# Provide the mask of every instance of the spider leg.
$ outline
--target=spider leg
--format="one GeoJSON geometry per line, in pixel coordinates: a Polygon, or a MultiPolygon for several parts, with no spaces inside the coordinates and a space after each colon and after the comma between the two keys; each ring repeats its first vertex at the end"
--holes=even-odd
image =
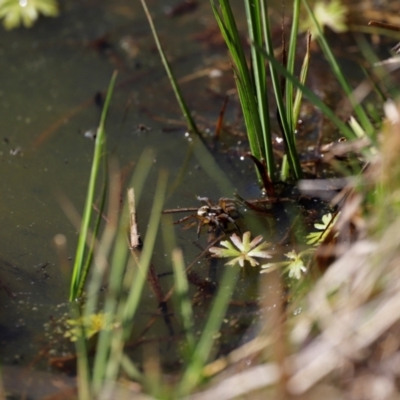
{"type": "Polygon", "coordinates": [[[172,223],[175,224],[180,224],[185,222],[192,218],[196,218],[195,217],[194,215],[188,215],[190,216],[186,216],[172,223]]]}
{"type": "Polygon", "coordinates": [[[199,221],[197,229],[197,237],[199,241],[201,230],[205,223],[203,219],[199,219],[199,221]]]}
{"type": "Polygon", "coordinates": [[[220,221],[216,220],[215,222],[215,226],[219,229],[225,234],[226,234],[224,225],[223,221],[222,224],[220,221]]]}
{"type": "Polygon", "coordinates": [[[210,198],[198,196],[197,199],[202,202],[203,202],[210,207],[214,207],[213,206],[210,200],[208,199],[210,198]]]}
{"type": "Polygon", "coordinates": [[[240,228],[232,218],[230,218],[230,221],[235,227],[239,233],[240,234],[241,234],[241,230],[240,228]]]}
{"type": "Polygon", "coordinates": [[[227,214],[224,214],[224,218],[228,221],[235,226],[236,230],[241,234],[241,231],[239,227],[236,223],[234,219],[227,214]]]}

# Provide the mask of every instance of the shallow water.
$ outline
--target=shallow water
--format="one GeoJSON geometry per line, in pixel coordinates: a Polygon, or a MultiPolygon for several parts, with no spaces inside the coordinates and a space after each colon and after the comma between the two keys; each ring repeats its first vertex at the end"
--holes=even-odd
{"type": "MultiPolygon", "coordinates": [[[[108,149],[122,169],[129,170],[146,148],[154,151],[154,164],[138,207],[139,230],[145,234],[158,171],[168,169],[170,182],[174,182],[180,174],[191,147],[191,136],[186,134],[185,125],[157,53],[139,2],[120,0],[112,1],[64,1],[60,17],[54,19],[42,18],[30,31],[23,28],[0,34],[0,67],[3,77],[0,87],[0,104],[3,111],[0,150],[1,177],[0,184],[0,295],[2,306],[0,317],[0,354],[3,364],[33,365],[42,368],[46,367],[46,351],[53,345],[44,330],[43,325],[67,312],[69,271],[63,273],[53,243],[54,235],[61,233],[67,237],[69,262],[71,268],[77,239],[77,231],[61,209],[60,198],[66,198],[81,212],[86,194],[94,143],[88,136],[96,129],[101,110],[96,102],[97,94],[106,90],[113,71],[118,68],[119,74],[107,120],[108,149]]],[[[166,17],[163,2],[149,0],[148,5],[190,108],[194,111],[200,127],[206,134],[212,134],[226,91],[235,87],[224,47],[200,41],[196,37],[215,23],[207,0],[199,1],[199,7],[192,13],[175,18],[166,17]],[[212,78],[206,68],[217,70],[221,76],[212,78]]],[[[243,140],[240,122],[235,125],[239,105],[233,100],[229,100],[226,120],[230,121],[237,136],[225,134],[218,148],[212,151],[225,178],[223,182],[216,180],[195,152],[189,159],[180,182],[166,200],[165,208],[199,206],[196,196],[207,196],[215,201],[221,196],[232,197],[235,189],[245,198],[259,197],[253,166],[249,160],[240,161],[243,140]]],[[[236,305],[230,309],[231,320],[237,324],[236,334],[222,341],[221,351],[226,351],[234,346],[252,323],[258,311],[256,304],[258,271],[247,271],[242,273],[240,289],[235,295],[236,305]]],[[[196,228],[184,231],[177,225],[177,239],[185,254],[186,263],[191,262],[200,252],[196,242],[196,228]]],[[[283,212],[278,221],[256,215],[259,225],[254,228],[253,234],[263,233],[266,238],[276,228],[281,237],[290,223],[283,212]]],[[[141,330],[158,307],[154,297],[149,291],[145,297],[136,329],[141,330]]],[[[170,274],[171,268],[159,244],[152,259],[158,274],[170,274]]],[[[207,275],[214,279],[219,274],[204,261],[197,264],[194,269],[202,281],[207,275]]],[[[171,335],[168,327],[160,318],[149,333],[149,339],[171,335]]],[[[167,345],[160,350],[172,370],[178,368],[174,351],[167,345]]],[[[199,316],[205,315],[209,301],[195,310],[199,316]]],[[[322,72],[309,80],[324,79],[324,89],[330,85],[322,72]]],[[[169,276],[160,279],[164,289],[169,288],[169,276]]],[[[316,142],[315,132],[311,132],[307,140],[316,142]]],[[[336,82],[329,90],[336,92],[336,82]]],[[[205,234],[199,243],[205,245],[205,234]]],[[[249,224],[251,215],[245,215],[249,224]]]]}
{"type": "MultiPolygon", "coordinates": [[[[96,93],[105,91],[114,69],[120,70],[107,121],[108,148],[122,168],[138,158],[147,147],[154,150],[154,167],[147,182],[144,197],[138,207],[139,227],[146,229],[149,209],[146,205],[152,201],[158,170],[168,169],[171,183],[177,177],[189,149],[190,139],[185,133],[184,123],[157,53],[139,2],[113,1],[65,1],[59,18],[43,18],[30,30],[22,28],[1,34],[0,41],[0,69],[4,72],[0,88],[0,103],[3,110],[0,152],[0,161],[2,170],[0,208],[0,267],[2,311],[0,317],[1,356],[4,364],[31,364],[48,342],[43,331],[43,324],[67,311],[68,277],[61,272],[53,241],[55,234],[62,233],[67,237],[69,261],[71,267],[78,233],[61,209],[60,200],[64,195],[81,212],[86,193],[94,142],[85,136],[96,128],[101,110],[95,101],[96,93]]],[[[225,50],[208,46],[192,37],[213,22],[208,1],[202,1],[195,12],[174,19],[166,17],[160,2],[148,1],[178,79],[185,78],[182,88],[191,108],[195,110],[203,130],[213,131],[226,90],[233,87],[232,76],[226,63],[225,50]],[[199,78],[190,78],[195,71],[219,65],[224,67],[219,78],[210,78],[207,74],[199,78]],[[210,87],[217,93],[210,94],[210,87]]],[[[206,173],[197,158],[192,155],[180,184],[167,200],[165,208],[198,206],[197,196],[208,196],[215,200],[222,196],[232,196],[206,173]]],[[[219,165],[243,195],[259,195],[250,161],[238,162],[235,138],[227,148],[228,152],[217,157],[219,165]]],[[[192,242],[196,240],[195,228],[184,232],[178,228],[178,236],[190,260],[199,250],[192,242]]],[[[161,273],[170,271],[170,266],[163,262],[163,252],[159,251],[154,260],[161,273]]],[[[231,119],[237,111],[237,104],[229,104],[227,114],[231,119]]],[[[249,288],[254,297],[256,276],[249,276],[249,288]]],[[[143,313],[154,312],[154,301],[143,313]]]]}

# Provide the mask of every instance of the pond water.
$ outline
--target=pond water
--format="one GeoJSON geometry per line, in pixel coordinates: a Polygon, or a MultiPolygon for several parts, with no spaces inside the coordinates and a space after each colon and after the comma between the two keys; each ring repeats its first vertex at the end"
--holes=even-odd
{"type": "MultiPolygon", "coordinates": [[[[0,101],[2,109],[0,160],[2,170],[0,208],[1,229],[0,234],[0,258],[2,311],[0,317],[1,358],[4,364],[30,365],[46,345],[43,325],[67,310],[68,277],[62,274],[53,242],[54,235],[61,233],[67,237],[71,268],[77,239],[77,231],[61,209],[60,198],[66,196],[80,214],[83,208],[93,152],[94,142],[88,137],[98,124],[101,108],[96,100],[107,87],[113,70],[120,70],[107,121],[108,148],[122,168],[136,162],[144,150],[150,148],[154,150],[154,167],[148,179],[143,200],[138,207],[139,225],[145,230],[156,180],[159,169],[168,169],[171,183],[177,177],[187,156],[191,139],[187,137],[184,123],[157,53],[139,2],[63,1],[60,17],[56,18],[43,18],[30,30],[22,28],[2,33],[0,40],[0,67],[3,77],[0,88],[0,101]]],[[[227,90],[234,86],[223,46],[202,41],[200,35],[210,26],[215,27],[208,1],[201,1],[194,12],[174,18],[166,17],[164,4],[150,0],[148,4],[177,76],[182,80],[182,89],[191,109],[195,110],[201,129],[212,133],[227,90]],[[210,77],[210,70],[214,70],[215,77],[210,77]]],[[[219,166],[233,183],[222,188],[206,172],[194,155],[190,158],[180,184],[168,198],[165,208],[198,206],[197,196],[207,196],[214,200],[222,196],[233,196],[233,187],[246,196],[259,196],[253,168],[249,161],[238,163],[237,140],[235,137],[218,158],[219,166]]],[[[200,252],[193,243],[196,239],[195,228],[184,232],[178,227],[178,237],[189,252],[188,261],[200,252]]],[[[233,120],[239,105],[230,103],[227,110],[228,119],[233,120]]],[[[162,260],[163,252],[153,262],[162,260]]],[[[161,274],[165,263],[159,262],[161,274]]]]}
{"type": "MultiPolygon", "coordinates": [[[[59,18],[43,18],[31,29],[18,29],[0,34],[0,68],[3,78],[0,84],[0,103],[3,111],[0,150],[1,179],[0,214],[0,293],[2,308],[0,319],[0,356],[4,365],[12,364],[45,367],[47,339],[43,327],[52,318],[57,318],[67,311],[69,277],[62,273],[53,243],[54,235],[61,233],[67,237],[69,262],[71,266],[77,240],[77,231],[61,209],[60,198],[67,198],[81,214],[86,193],[94,144],[89,137],[98,124],[101,108],[99,100],[107,87],[113,71],[118,68],[119,76],[106,123],[108,146],[111,156],[117,159],[122,169],[134,164],[146,148],[154,151],[153,167],[138,209],[139,226],[145,232],[158,173],[162,169],[168,170],[170,183],[174,181],[185,167],[180,183],[168,197],[164,208],[195,207],[199,204],[195,196],[207,196],[215,201],[221,197],[232,197],[235,189],[244,197],[252,198],[260,196],[253,168],[249,160],[240,161],[243,140],[240,122],[236,124],[239,107],[236,101],[229,101],[226,117],[233,125],[231,131],[237,136],[225,134],[218,152],[214,151],[219,167],[227,177],[223,184],[206,172],[206,166],[193,154],[185,164],[191,148],[185,125],[162,66],[140,4],[137,0],[64,1],[59,18]]],[[[194,110],[200,127],[207,134],[212,134],[227,91],[233,88],[234,84],[224,48],[213,33],[215,25],[208,0],[198,1],[198,8],[190,13],[172,18],[165,15],[166,2],[148,0],[148,5],[190,108],[194,110]]],[[[258,310],[252,301],[256,300],[258,273],[249,272],[244,277],[238,315],[245,313],[251,316],[243,322],[239,336],[252,324],[251,315],[258,310]]],[[[199,253],[195,228],[185,231],[178,227],[176,231],[187,260],[193,260],[199,253]]],[[[159,274],[169,273],[171,267],[164,259],[164,251],[155,251],[153,262],[159,274]]],[[[143,311],[145,324],[157,304],[149,293],[149,303],[143,311]]],[[[264,220],[258,229],[269,233],[270,220],[264,220]]],[[[163,335],[168,335],[168,328],[161,323],[163,335]]],[[[205,276],[204,267],[200,265],[199,273],[205,276]]],[[[240,339],[236,338],[227,347],[232,346],[240,339]]],[[[282,232],[288,227],[282,221],[282,232]]],[[[199,243],[205,244],[204,236],[199,243]]]]}

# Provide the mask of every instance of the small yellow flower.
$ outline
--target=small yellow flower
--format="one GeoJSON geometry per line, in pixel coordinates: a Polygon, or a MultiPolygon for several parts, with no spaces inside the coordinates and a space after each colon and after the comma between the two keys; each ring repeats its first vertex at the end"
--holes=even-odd
{"type": "Polygon", "coordinates": [[[67,329],[64,335],[64,337],[68,338],[72,341],[76,341],[80,334],[81,330],[84,330],[85,338],[89,339],[93,336],[99,332],[103,330],[111,330],[113,327],[110,315],[99,311],[99,313],[81,317],[76,319],[70,319],[66,321],[67,329]]]}

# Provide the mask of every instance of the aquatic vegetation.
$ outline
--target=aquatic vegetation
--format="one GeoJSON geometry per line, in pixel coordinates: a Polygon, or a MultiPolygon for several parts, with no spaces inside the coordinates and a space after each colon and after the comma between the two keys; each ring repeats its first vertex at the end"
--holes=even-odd
{"type": "Polygon", "coordinates": [[[78,340],[79,336],[83,333],[85,338],[89,339],[99,332],[103,330],[112,330],[114,327],[112,316],[108,313],[100,312],[92,314],[83,316],[76,319],[68,319],[65,324],[66,326],[66,332],[64,333],[64,337],[69,338],[70,341],[74,342],[78,340]]]}
{"type": "Polygon", "coordinates": [[[169,63],[165,53],[163,47],[160,42],[158,34],[149,11],[145,0],[141,0],[142,5],[150,26],[154,39],[156,45],[163,64],[172,88],[173,88],[177,101],[185,119],[187,123],[188,128],[191,132],[199,135],[199,131],[190,111],[186,103],[179,86],[176,78],[169,63]]]}
{"type": "Polygon", "coordinates": [[[59,12],[58,5],[56,0],[0,0],[0,18],[3,18],[3,24],[6,29],[14,29],[22,24],[28,28],[32,26],[39,16],[40,13],[46,16],[53,17],[57,16],[59,12]]]}
{"type": "Polygon", "coordinates": [[[314,227],[319,231],[312,232],[307,235],[307,245],[317,245],[323,242],[326,237],[327,237],[331,230],[334,226],[341,212],[338,212],[334,214],[328,213],[323,215],[321,223],[314,224],[314,227]]]}
{"type": "MultiPolygon", "coordinates": [[[[249,37],[252,44],[251,53],[253,67],[249,68],[244,49],[229,1],[225,0],[211,1],[212,9],[231,56],[238,94],[242,109],[252,155],[260,161],[265,160],[266,169],[272,181],[276,180],[269,111],[267,85],[267,72],[262,49],[275,60],[267,2],[255,1],[256,2],[245,1],[249,37]]],[[[297,152],[293,119],[294,112],[293,105],[293,86],[290,81],[286,82],[286,90],[281,83],[278,71],[273,64],[270,64],[270,70],[272,85],[281,123],[282,136],[285,142],[287,159],[292,177],[297,180],[303,176],[297,152]],[[286,99],[281,95],[286,92],[286,99]]],[[[300,0],[294,0],[294,9],[293,28],[289,45],[287,66],[289,73],[293,75],[300,0]]]]}
{"type": "MultiPolygon", "coordinates": [[[[326,26],[338,33],[347,31],[346,19],[348,12],[348,8],[343,4],[341,0],[335,0],[327,2],[322,0],[316,2],[313,8],[313,12],[317,21],[322,28],[326,26]]],[[[317,39],[320,34],[320,32],[317,27],[312,18],[309,15],[300,21],[299,28],[302,32],[310,31],[313,40],[317,39]]]]}
{"type": "Polygon", "coordinates": [[[289,278],[291,278],[299,280],[302,276],[307,270],[305,263],[305,257],[311,254],[309,253],[314,253],[314,249],[308,249],[303,251],[298,254],[293,250],[283,255],[290,260],[281,262],[271,263],[265,264],[261,266],[262,270],[261,273],[268,273],[279,268],[284,267],[283,273],[287,273],[289,278]]]}
{"type": "MultiPolygon", "coordinates": [[[[96,136],[92,167],[90,178],[81,228],[79,235],[70,287],[70,301],[74,300],[82,294],[92,259],[95,238],[98,231],[101,218],[101,212],[99,212],[97,218],[93,231],[93,235],[91,239],[91,243],[88,251],[86,251],[86,244],[88,240],[94,199],[97,180],[100,173],[100,168],[101,164],[105,165],[105,143],[106,139],[105,132],[105,123],[107,114],[117,75],[115,71],[111,79],[107,93],[105,102],[96,136]]],[[[103,209],[105,197],[105,185],[103,185],[102,203],[100,209],[103,209]]]]}
{"type": "Polygon", "coordinates": [[[222,247],[212,247],[208,250],[212,253],[212,257],[223,258],[233,258],[224,265],[233,265],[238,264],[243,267],[245,261],[249,262],[252,267],[259,265],[259,262],[254,258],[272,258],[270,252],[265,250],[271,247],[271,243],[263,242],[263,237],[260,235],[251,240],[251,233],[248,231],[244,233],[242,238],[235,234],[231,235],[229,240],[219,242],[222,247]]]}
{"type": "MultiPolygon", "coordinates": [[[[96,395],[110,389],[122,374],[133,381],[143,383],[155,398],[160,398],[158,391],[162,391],[164,379],[157,366],[141,370],[131,358],[126,345],[129,341],[139,308],[142,292],[150,275],[151,260],[156,246],[156,237],[167,186],[167,175],[163,171],[160,175],[143,250],[136,249],[130,240],[130,249],[126,242],[127,215],[126,210],[121,214],[117,211],[119,221],[107,224],[106,233],[97,249],[93,249],[96,268],[89,284],[94,300],[84,306],[84,317],[67,321],[70,327],[67,336],[79,343],[99,333],[92,374],[88,365],[80,371],[81,377],[86,375],[90,393],[96,395]],[[96,314],[99,289],[105,275],[106,265],[110,268],[109,286],[105,295],[104,311],[96,314]],[[118,329],[110,333],[114,322],[118,321],[118,329]],[[157,385],[149,385],[150,381],[157,381],[157,385]],[[85,338],[79,334],[84,330],[85,338]],[[110,314],[116,319],[108,319],[110,314]]],[[[172,250],[174,273],[174,285],[167,296],[158,299],[159,316],[169,317],[169,311],[162,312],[174,292],[181,314],[174,313],[184,321],[179,327],[185,334],[182,374],[175,382],[175,388],[169,383],[170,398],[185,397],[198,386],[206,375],[204,367],[220,334],[220,327],[225,321],[225,314],[235,286],[238,268],[226,268],[222,279],[216,283],[219,287],[203,331],[199,333],[195,328],[195,314],[192,308],[186,264],[181,250],[173,243],[167,250],[172,250]]],[[[294,249],[285,254],[286,261],[263,264],[260,260],[273,258],[272,243],[266,243],[261,235],[252,239],[250,230],[241,235],[232,234],[229,240],[220,241],[220,246],[214,246],[208,249],[212,257],[229,259],[225,265],[244,267],[247,262],[253,267],[261,265],[262,274],[281,268],[291,279],[300,280],[307,271],[308,262],[317,249],[312,247],[298,253],[294,249]]],[[[212,204],[207,198],[200,199],[207,205],[190,210],[196,213],[183,219],[187,221],[190,217],[198,226],[198,233],[206,225],[223,230],[228,223],[236,225],[230,214],[235,211],[234,205],[221,199],[217,204],[212,204]]],[[[290,363],[285,357],[291,350],[287,334],[293,325],[287,310],[296,303],[291,299],[287,302],[278,294],[273,302],[278,314],[279,324],[271,324],[271,315],[267,321],[279,334],[277,339],[272,335],[268,345],[258,346],[257,350],[248,351],[245,358],[264,349],[272,343],[289,347],[280,360],[290,363]]],[[[314,294],[320,301],[311,301],[305,313],[309,312],[309,320],[321,318],[321,322],[314,330],[323,329],[331,319],[328,311],[323,317],[312,314],[315,304],[321,309],[334,303],[337,296],[343,295],[336,279],[331,289],[321,298],[322,290],[314,294]]],[[[322,217],[322,221],[313,225],[317,231],[307,235],[308,245],[318,245],[331,233],[339,213],[334,214],[328,213],[322,217]]],[[[85,273],[79,266],[73,291],[83,285],[85,273]]],[[[296,376],[290,368],[287,375],[291,380],[287,388],[294,392],[296,376]]],[[[314,338],[304,336],[304,341],[299,340],[301,351],[307,350],[308,342],[314,338]]],[[[219,360],[223,364],[238,362],[237,356],[219,360]]],[[[272,378],[263,386],[268,386],[279,381],[272,378]]],[[[286,390],[286,381],[281,380],[282,389],[286,390]]],[[[342,336],[348,331],[339,327],[342,336]]],[[[298,362],[294,367],[303,366],[305,362],[298,362]]],[[[357,315],[350,319],[356,325],[357,315]]],[[[346,305],[352,307],[354,303],[349,301],[346,305]]],[[[328,353],[336,363],[334,354],[328,353]]],[[[139,168],[138,176],[144,176],[139,168]]],[[[175,242],[169,234],[168,240],[175,242]]],[[[365,278],[360,274],[359,281],[365,278]]],[[[324,283],[325,276],[320,282],[324,283]]],[[[331,340],[327,345],[332,346],[331,340]]],[[[79,351],[78,356],[83,357],[79,351]]]]}

